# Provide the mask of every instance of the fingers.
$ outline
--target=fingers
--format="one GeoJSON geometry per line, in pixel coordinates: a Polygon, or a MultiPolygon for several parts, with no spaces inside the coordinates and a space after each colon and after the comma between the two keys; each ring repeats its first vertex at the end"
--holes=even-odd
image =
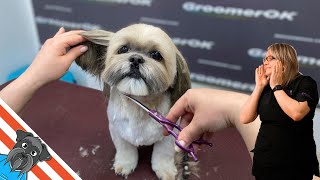
{"type": "Polygon", "coordinates": [[[173,105],[168,114],[166,117],[169,120],[175,123],[176,123],[179,118],[185,114],[190,112],[190,110],[188,102],[188,96],[186,92],[182,97],[178,99],[174,105],[173,105]]]}
{"type": "Polygon", "coordinates": [[[264,75],[265,75],[265,72],[264,65],[261,65],[261,74],[264,75]]]}
{"type": "Polygon", "coordinates": [[[282,61],[278,61],[277,64],[277,72],[281,73],[284,72],[284,67],[282,63],[280,62],[282,61]]]}
{"type": "Polygon", "coordinates": [[[182,128],[185,128],[191,121],[194,115],[193,113],[188,113],[184,115],[181,117],[180,123],[180,127],[182,128]]]}
{"type": "Polygon", "coordinates": [[[74,46],[86,40],[85,39],[85,38],[80,35],[76,34],[73,34],[68,36],[62,37],[61,36],[58,40],[57,38],[57,43],[60,44],[61,44],[65,47],[63,48],[68,48],[72,46],[74,46]]]}
{"type": "Polygon", "coordinates": [[[66,32],[65,31],[65,30],[62,26],[52,39],[51,41],[59,46],[60,46],[61,43],[63,46],[63,48],[68,48],[72,46],[76,45],[86,40],[85,38],[80,35],[80,33],[85,32],[82,30],[74,30],[66,32]]]}
{"type": "Polygon", "coordinates": [[[273,67],[272,65],[272,74],[271,75],[275,73],[276,73],[276,63],[273,67]]]}
{"type": "Polygon", "coordinates": [[[256,74],[260,76],[263,75],[264,75],[264,70],[263,65],[260,65],[260,66],[256,68],[256,74]]]}
{"type": "Polygon", "coordinates": [[[277,79],[278,73],[278,61],[276,61],[276,63],[272,66],[270,78],[270,83],[269,83],[271,88],[273,88],[276,84],[280,84],[277,82],[278,77],[277,79]]]}
{"type": "Polygon", "coordinates": [[[276,61],[275,65],[274,68],[275,66],[275,71],[273,72],[278,73],[279,73],[279,63],[280,62],[276,61]]]}
{"type": "Polygon", "coordinates": [[[82,54],[87,51],[88,47],[83,45],[79,45],[79,46],[74,47],[68,51],[66,55],[65,56],[66,62],[69,63],[70,66],[72,62],[78,57],[82,54]]]}
{"type": "MultiPolygon", "coordinates": [[[[189,95],[188,91],[182,96],[181,96],[171,108],[167,116],[166,117],[168,120],[174,123],[176,123],[180,117],[181,117],[187,114],[192,113],[193,113],[190,108],[189,103],[189,95]]],[[[163,134],[164,135],[166,136],[169,135],[169,134],[165,128],[164,127],[163,134]]],[[[172,129],[172,127],[170,126],[167,127],[170,129],[172,129]]],[[[187,117],[186,115],[185,117],[187,117]]]]}
{"type": "MultiPolygon", "coordinates": [[[[179,124],[182,129],[183,129],[187,126],[189,125],[192,120],[193,116],[194,116],[193,113],[186,113],[188,114],[183,114],[185,115],[181,116],[180,124],[179,124]]],[[[163,132],[163,133],[165,136],[169,135],[169,134],[165,128],[163,132]]]]}
{"type": "Polygon", "coordinates": [[[259,75],[261,76],[263,71],[262,68],[261,64],[259,67],[259,75]]]}
{"type": "Polygon", "coordinates": [[[275,64],[273,69],[275,70],[273,72],[277,73],[281,73],[285,71],[285,66],[283,66],[282,62],[278,60],[277,60],[275,64]]]}
{"type": "Polygon", "coordinates": [[[265,74],[264,70],[263,65],[260,65],[260,66],[256,68],[255,74],[256,78],[255,76],[256,80],[256,83],[260,81],[261,79],[265,74]]]}
{"type": "MultiPolygon", "coordinates": [[[[193,113],[188,113],[183,115],[182,114],[181,119],[179,125],[181,128],[185,128],[191,121],[193,117],[193,113]]],[[[163,134],[164,136],[168,136],[169,135],[168,131],[164,128],[163,130],[163,134]]],[[[174,129],[170,126],[166,126],[170,129],[174,129]]]]}
{"type": "Polygon", "coordinates": [[[263,65],[261,65],[259,66],[260,74],[260,75],[264,75],[264,69],[263,65]]]}
{"type": "Polygon", "coordinates": [[[58,37],[57,36],[64,33],[65,31],[65,30],[62,26],[54,36],[54,37],[58,37]]]}
{"type": "Polygon", "coordinates": [[[73,30],[66,32],[65,31],[65,30],[62,26],[54,36],[54,38],[60,36],[66,36],[74,34],[79,34],[85,31],[83,30],[73,30]]]}
{"type": "Polygon", "coordinates": [[[77,35],[79,35],[83,32],[85,31],[81,30],[72,30],[67,32],[66,32],[60,35],[61,36],[77,35]]]}
{"type": "Polygon", "coordinates": [[[178,140],[184,147],[188,147],[192,142],[200,138],[203,133],[199,126],[194,122],[198,121],[195,119],[198,117],[194,117],[189,125],[184,128],[180,133],[178,139],[178,140]]]}
{"type": "Polygon", "coordinates": [[[49,47],[53,46],[57,48],[55,49],[59,49],[59,54],[64,55],[66,50],[67,49],[80,43],[86,41],[86,39],[80,35],[78,34],[83,31],[78,30],[76,31],[71,31],[61,34],[62,30],[58,30],[60,31],[60,33],[58,32],[53,38],[47,39],[41,48],[42,49],[45,47],[49,47]]]}

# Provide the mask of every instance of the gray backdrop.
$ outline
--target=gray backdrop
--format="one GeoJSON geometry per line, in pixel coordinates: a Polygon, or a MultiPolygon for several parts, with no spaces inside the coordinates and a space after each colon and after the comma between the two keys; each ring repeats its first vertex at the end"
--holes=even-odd
{"type": "Polygon", "coordinates": [[[192,80],[216,85],[242,92],[249,92],[253,90],[254,84],[254,70],[261,62],[269,45],[276,42],[285,42],[294,46],[298,53],[300,66],[300,70],[303,74],[312,76],[318,83],[318,91],[320,83],[320,56],[319,52],[320,44],[320,24],[318,19],[320,15],[320,1],[313,0],[305,2],[296,0],[284,0],[280,1],[274,0],[264,1],[244,0],[240,1],[226,0],[208,0],[194,1],[172,0],[55,0],[33,0],[37,26],[42,43],[50,37],[62,26],[68,29],[82,29],[86,30],[97,29],[103,29],[111,31],[116,31],[128,25],[141,22],[161,27],[170,35],[187,60],[191,71],[192,80]]]}

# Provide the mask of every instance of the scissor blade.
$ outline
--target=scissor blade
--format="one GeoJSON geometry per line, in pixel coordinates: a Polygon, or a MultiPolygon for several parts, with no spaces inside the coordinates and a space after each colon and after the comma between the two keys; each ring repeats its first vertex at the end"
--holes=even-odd
{"type": "Polygon", "coordinates": [[[149,108],[144,105],[140,102],[132,97],[131,97],[127,95],[125,95],[125,96],[141,107],[143,109],[149,113],[150,112],[149,108]]]}

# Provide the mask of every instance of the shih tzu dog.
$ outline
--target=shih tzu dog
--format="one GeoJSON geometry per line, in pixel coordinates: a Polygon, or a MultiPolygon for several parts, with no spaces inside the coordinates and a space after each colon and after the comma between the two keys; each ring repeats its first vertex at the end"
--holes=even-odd
{"type": "Polygon", "coordinates": [[[52,157],[47,150],[46,146],[44,145],[38,137],[33,137],[32,133],[21,131],[23,130],[16,130],[17,138],[17,142],[7,156],[2,155],[0,159],[0,164],[4,167],[0,167],[1,170],[0,177],[6,177],[10,179],[14,177],[20,179],[26,179],[26,173],[34,166],[40,161],[48,160],[52,157]]]}
{"type": "Polygon", "coordinates": [[[101,30],[88,31],[81,34],[89,41],[83,43],[89,47],[87,52],[78,58],[76,62],[82,69],[102,79],[104,83],[104,93],[109,99],[107,111],[108,112],[109,128],[112,139],[116,149],[115,157],[113,166],[115,173],[126,177],[136,168],[138,161],[138,147],[145,145],[154,145],[151,162],[153,170],[160,179],[166,180],[178,178],[179,170],[174,160],[175,153],[174,146],[174,138],[170,137],[164,137],[162,134],[163,127],[138,106],[129,100],[125,95],[130,95],[152,109],[155,109],[161,113],[166,115],[176,100],[190,88],[190,82],[189,71],[185,60],[169,36],[160,28],[144,24],[135,24],[124,28],[115,33],[101,30]]]}

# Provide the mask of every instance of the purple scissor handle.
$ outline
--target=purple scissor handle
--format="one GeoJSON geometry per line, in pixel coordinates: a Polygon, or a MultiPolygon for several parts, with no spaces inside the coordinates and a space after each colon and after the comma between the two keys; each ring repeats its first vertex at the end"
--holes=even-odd
{"type": "Polygon", "coordinates": [[[198,160],[194,153],[194,149],[192,144],[200,144],[198,145],[205,144],[211,147],[213,146],[212,143],[210,143],[206,141],[201,138],[197,140],[192,142],[188,147],[189,148],[184,147],[179,143],[178,138],[178,134],[176,133],[167,126],[168,125],[172,126],[172,127],[177,129],[180,131],[183,129],[178,125],[170,121],[163,116],[158,112],[155,110],[151,110],[147,107],[137,100],[127,95],[124,95],[127,97],[142,108],[143,109],[154,119],[160,123],[175,139],[175,143],[178,147],[191,155],[195,161],[199,161],[198,160]]]}

